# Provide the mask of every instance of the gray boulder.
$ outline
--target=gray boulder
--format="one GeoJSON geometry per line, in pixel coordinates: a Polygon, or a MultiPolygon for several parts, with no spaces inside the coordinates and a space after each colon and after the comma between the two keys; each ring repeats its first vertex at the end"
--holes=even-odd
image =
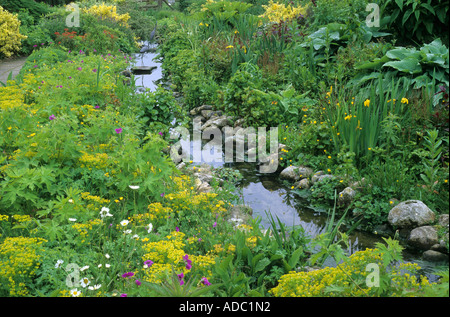
{"type": "Polygon", "coordinates": [[[311,185],[310,186],[310,182],[309,179],[305,178],[303,179],[302,179],[294,184],[294,185],[296,188],[305,189],[309,189],[311,185]]]}
{"type": "Polygon", "coordinates": [[[438,219],[439,225],[443,226],[441,227],[447,227],[448,229],[449,223],[449,214],[441,214],[438,219]]]}
{"type": "Polygon", "coordinates": [[[202,127],[202,131],[203,130],[211,126],[216,126],[220,128],[224,127],[228,125],[232,122],[233,118],[234,117],[222,115],[224,116],[214,117],[213,117],[206,122],[205,123],[202,127]]]}
{"type": "Polygon", "coordinates": [[[390,210],[388,217],[388,221],[392,226],[400,228],[410,228],[419,227],[430,223],[435,220],[435,213],[429,208],[421,201],[417,200],[410,200],[402,202],[390,210]]]}
{"type": "Polygon", "coordinates": [[[203,110],[211,110],[214,108],[210,105],[204,105],[200,106],[191,110],[190,113],[192,115],[197,115],[203,110]]]}
{"type": "Polygon", "coordinates": [[[294,181],[297,181],[301,179],[309,177],[313,172],[311,168],[300,166],[301,167],[294,166],[290,166],[286,168],[280,173],[280,177],[283,178],[294,181]]]}
{"type": "Polygon", "coordinates": [[[325,174],[321,171],[320,171],[316,173],[311,177],[311,182],[314,184],[319,182],[325,179],[332,179],[336,177],[330,174],[325,174]]]}
{"type": "Polygon", "coordinates": [[[439,243],[438,238],[437,229],[432,226],[422,226],[417,228],[416,228],[411,231],[408,239],[408,243],[413,246],[423,250],[428,250],[434,245],[439,243]]]}
{"type": "Polygon", "coordinates": [[[343,191],[339,193],[338,198],[338,203],[341,205],[346,205],[352,202],[356,194],[356,191],[350,187],[346,187],[343,191]]]}
{"type": "Polygon", "coordinates": [[[448,261],[449,257],[449,256],[440,252],[432,250],[426,250],[422,255],[423,259],[427,261],[435,262],[448,261]]]}

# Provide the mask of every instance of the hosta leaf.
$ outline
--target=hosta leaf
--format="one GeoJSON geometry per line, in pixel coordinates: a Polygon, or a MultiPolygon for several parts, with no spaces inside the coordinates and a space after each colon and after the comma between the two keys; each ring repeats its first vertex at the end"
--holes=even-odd
{"type": "Polygon", "coordinates": [[[421,72],[422,68],[419,62],[416,58],[412,57],[414,58],[407,58],[403,60],[397,61],[391,61],[384,64],[383,67],[389,66],[402,72],[404,72],[412,74],[416,74],[421,72]]]}

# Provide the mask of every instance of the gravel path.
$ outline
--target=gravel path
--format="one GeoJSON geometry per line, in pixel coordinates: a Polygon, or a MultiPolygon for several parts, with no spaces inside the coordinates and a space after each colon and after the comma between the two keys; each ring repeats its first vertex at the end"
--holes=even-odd
{"type": "Polygon", "coordinates": [[[15,57],[17,58],[12,58],[1,60],[0,61],[0,82],[6,83],[6,81],[11,71],[12,71],[13,75],[13,80],[17,74],[18,74],[25,62],[27,58],[28,57],[15,57]]]}

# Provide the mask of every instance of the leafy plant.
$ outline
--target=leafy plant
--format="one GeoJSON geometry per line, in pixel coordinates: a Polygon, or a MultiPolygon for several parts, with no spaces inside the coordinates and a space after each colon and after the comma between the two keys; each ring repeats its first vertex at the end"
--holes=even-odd
{"type": "Polygon", "coordinates": [[[379,2],[380,14],[386,24],[386,28],[390,29],[395,29],[397,37],[408,43],[421,43],[426,42],[437,35],[443,37],[448,46],[448,35],[440,30],[447,30],[449,25],[448,11],[449,7],[447,1],[437,0],[426,0],[422,1],[406,0],[390,0],[379,2]]]}
{"type": "Polygon", "coordinates": [[[427,151],[427,158],[423,161],[424,169],[424,173],[420,175],[420,176],[429,190],[431,191],[437,186],[439,182],[439,178],[440,160],[442,153],[442,139],[438,137],[439,131],[435,129],[436,130],[427,130],[427,134],[428,135],[424,136],[425,144],[424,144],[427,151]]]}

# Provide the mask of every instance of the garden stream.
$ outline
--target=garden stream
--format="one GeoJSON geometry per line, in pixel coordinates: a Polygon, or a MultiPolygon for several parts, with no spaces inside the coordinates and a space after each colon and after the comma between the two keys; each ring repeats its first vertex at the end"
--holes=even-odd
{"type": "MultiPolygon", "coordinates": [[[[219,163],[206,163],[218,167],[230,167],[239,171],[244,178],[238,183],[244,204],[252,208],[254,218],[260,217],[262,226],[266,229],[270,227],[270,222],[266,215],[266,211],[271,213],[274,218],[278,217],[287,228],[294,226],[302,226],[306,233],[312,238],[323,232],[328,218],[327,210],[318,210],[310,206],[308,201],[291,191],[280,179],[278,173],[265,174],[259,172],[259,166],[255,163],[219,163]]],[[[163,79],[161,63],[153,59],[159,54],[156,52],[136,53],[134,67],[147,66],[154,68],[152,72],[145,74],[135,74],[135,81],[138,91],[148,87],[153,92],[163,79]]],[[[368,232],[354,231],[349,235],[350,241],[349,254],[368,248],[373,248],[377,242],[383,242],[381,236],[368,232]]],[[[423,269],[422,273],[434,280],[435,276],[431,273],[435,267],[434,263],[421,260],[420,254],[411,253],[404,250],[403,257],[405,261],[418,263],[423,269]]],[[[191,140],[191,154],[195,148],[191,140]]],[[[324,263],[334,267],[335,263],[324,263]]],[[[203,149],[203,143],[200,147],[196,147],[203,149]]]]}

